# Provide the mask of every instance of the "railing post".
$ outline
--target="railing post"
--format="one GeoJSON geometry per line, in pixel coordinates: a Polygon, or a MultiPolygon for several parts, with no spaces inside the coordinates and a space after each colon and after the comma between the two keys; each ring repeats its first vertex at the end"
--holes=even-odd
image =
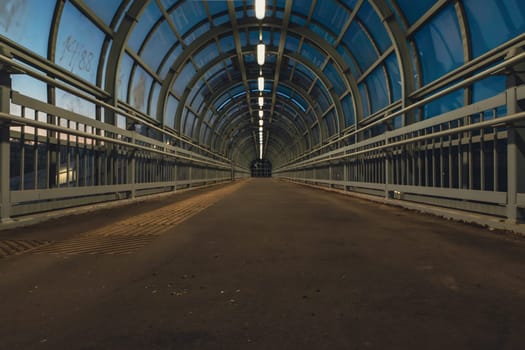
{"type": "MultiPolygon", "coordinates": [[[[390,185],[392,181],[391,176],[391,163],[390,150],[387,148],[385,148],[384,153],[384,163],[385,161],[384,172],[385,186],[384,195],[385,199],[389,199],[389,185],[390,185]]],[[[385,145],[389,144],[388,139],[388,132],[385,132],[385,145]]]]}
{"type": "MultiPolygon", "coordinates": [[[[517,193],[525,193],[525,163],[525,124],[521,123],[516,123],[508,127],[507,152],[507,219],[509,222],[516,223],[524,219],[523,212],[518,208],[517,193]]],[[[507,102],[507,114],[509,115],[521,112],[524,108],[518,104],[516,87],[524,84],[525,78],[523,72],[525,68],[525,63],[521,63],[511,68],[506,82],[507,90],[506,94],[507,102]]],[[[515,55],[521,53],[516,50],[512,50],[508,53],[506,58],[510,58],[515,55]]]]}
{"type": "MultiPolygon", "coordinates": [[[[0,222],[5,222],[10,221],[10,211],[11,207],[10,198],[10,127],[9,123],[4,123],[0,121],[0,222]]],[[[11,81],[10,76],[4,72],[0,72],[0,111],[4,113],[10,113],[10,103],[11,81]]]]}

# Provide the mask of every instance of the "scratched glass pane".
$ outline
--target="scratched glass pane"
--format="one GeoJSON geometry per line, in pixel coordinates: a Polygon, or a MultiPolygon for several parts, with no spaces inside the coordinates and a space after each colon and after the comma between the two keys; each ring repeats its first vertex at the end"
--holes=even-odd
{"type": "Polygon", "coordinates": [[[158,26],[145,45],[145,46],[140,55],[143,60],[155,71],[157,70],[160,64],[168,52],[171,47],[177,42],[177,39],[166,20],[160,26],[158,26]]]}
{"type": "Polygon", "coordinates": [[[64,7],[58,32],[55,62],[70,72],[94,84],[96,83],[97,70],[101,49],[105,35],[87,18],[71,4],[67,2],[64,7]]]}
{"type": "Polygon", "coordinates": [[[178,6],[172,11],[170,15],[180,35],[183,36],[194,26],[199,22],[208,18],[202,2],[198,1],[186,1],[178,6]]]}
{"type": "Polygon", "coordinates": [[[149,96],[149,92],[151,88],[153,78],[140,67],[138,65],[135,69],[131,86],[130,95],[130,104],[137,109],[145,113],[147,112],[147,100],[149,96]]]}
{"type": "Polygon", "coordinates": [[[49,33],[51,26],[51,21],[56,0],[0,0],[0,34],[46,58],[47,57],[49,33]]]}
{"type": "Polygon", "coordinates": [[[118,8],[122,2],[122,0],[82,0],[88,7],[94,11],[96,15],[102,19],[105,24],[110,25],[113,18],[118,8]]]}

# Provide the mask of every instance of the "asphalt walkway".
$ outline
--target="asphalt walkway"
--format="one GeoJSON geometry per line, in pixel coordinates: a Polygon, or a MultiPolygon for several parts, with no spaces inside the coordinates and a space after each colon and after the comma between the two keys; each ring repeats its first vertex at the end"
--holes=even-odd
{"type": "Polygon", "coordinates": [[[477,349],[524,349],[525,327],[525,240],[474,226],[448,221],[414,212],[269,179],[253,179],[247,181],[49,221],[34,226],[0,232],[0,349],[477,349]]]}

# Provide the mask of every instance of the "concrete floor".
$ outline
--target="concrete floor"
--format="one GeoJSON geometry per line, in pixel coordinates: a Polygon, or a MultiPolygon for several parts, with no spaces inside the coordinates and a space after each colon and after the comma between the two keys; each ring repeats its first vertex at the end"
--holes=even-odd
{"type": "Polygon", "coordinates": [[[0,240],[51,241],[56,242],[0,260],[0,349],[477,349],[525,349],[525,240],[480,228],[270,179],[254,179],[247,182],[172,196],[103,211],[62,218],[30,227],[0,232],[0,240]],[[124,235],[124,242],[103,241],[107,244],[130,244],[128,250],[104,250],[83,239],[94,235],[109,232],[102,240],[124,235]],[[132,225],[139,218],[151,217],[152,213],[164,213],[165,222],[160,230],[154,220],[143,226],[132,225]],[[189,213],[180,221],[165,216],[171,209],[175,213],[189,213]],[[128,236],[115,228],[129,225],[135,233],[128,236]],[[216,201],[209,207],[195,205],[208,200],[216,201]]]}

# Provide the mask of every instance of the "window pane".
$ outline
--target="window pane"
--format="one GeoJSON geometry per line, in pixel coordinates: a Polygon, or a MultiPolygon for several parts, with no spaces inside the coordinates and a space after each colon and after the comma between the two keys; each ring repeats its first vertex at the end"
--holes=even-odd
{"type": "Polygon", "coordinates": [[[147,113],[147,101],[152,82],[152,77],[141,68],[142,67],[137,66],[134,72],[133,79],[131,87],[130,95],[130,99],[129,103],[134,107],[142,112],[147,113]]]}
{"type": "Polygon", "coordinates": [[[342,107],[343,109],[345,124],[346,128],[354,124],[355,120],[355,114],[352,102],[352,98],[351,95],[347,95],[341,102],[342,107]]]}
{"type": "Polygon", "coordinates": [[[144,11],[139,18],[137,23],[133,29],[128,41],[128,46],[136,52],[138,52],[146,36],[153,26],[156,21],[161,18],[161,13],[157,6],[156,7],[155,1],[151,1],[147,8],[144,11]]]}
{"type": "Polygon", "coordinates": [[[469,29],[472,40],[472,51],[474,58],[494,48],[508,40],[525,32],[525,2],[521,0],[487,0],[483,1],[483,6],[480,6],[479,1],[471,0],[465,0],[463,1],[468,21],[469,29]]]}
{"type": "Polygon", "coordinates": [[[179,102],[176,98],[169,94],[168,98],[168,102],[166,106],[166,110],[164,116],[164,125],[174,128],[174,124],[175,116],[178,106],[179,102]]]}
{"type": "Polygon", "coordinates": [[[388,105],[388,94],[386,81],[384,71],[381,65],[367,76],[366,83],[369,89],[370,98],[371,106],[371,114],[379,110],[388,105]]]}
{"type": "Polygon", "coordinates": [[[163,23],[157,28],[149,39],[141,53],[141,58],[156,72],[162,60],[168,52],[171,47],[177,42],[177,38],[176,38],[167,21],[163,21],[163,23]]]}
{"type": "Polygon", "coordinates": [[[360,26],[356,22],[352,22],[350,27],[345,34],[343,38],[343,42],[353,55],[358,62],[361,71],[365,71],[368,67],[374,63],[378,56],[372,44],[367,36],[360,26]]]}
{"type": "Polygon", "coordinates": [[[323,53],[315,47],[307,43],[304,43],[301,52],[302,56],[310,60],[316,66],[321,66],[325,59],[325,57],[323,53]]]}
{"type": "Polygon", "coordinates": [[[440,77],[463,64],[464,60],[463,53],[463,46],[456,14],[453,6],[451,4],[419,30],[415,35],[415,40],[419,51],[419,55],[422,67],[423,79],[424,85],[440,77]]]}
{"type": "Polygon", "coordinates": [[[474,84],[472,90],[472,102],[477,102],[489,98],[498,94],[504,91],[505,87],[506,77],[501,75],[492,76],[485,79],[474,84]]]}
{"type": "Polygon", "coordinates": [[[430,9],[435,2],[435,0],[416,0],[418,1],[410,0],[397,0],[397,2],[402,11],[410,25],[414,23],[425,13],[430,9]]]}
{"type": "Polygon", "coordinates": [[[183,36],[194,26],[199,22],[207,18],[207,16],[202,1],[186,1],[179,6],[171,13],[171,17],[180,35],[183,36]]]}
{"type": "Polygon", "coordinates": [[[124,54],[121,60],[118,81],[117,85],[118,87],[118,99],[123,101],[127,101],[128,84],[130,77],[131,69],[134,61],[128,54],[124,54]]]}
{"type": "Polygon", "coordinates": [[[402,84],[399,68],[398,61],[396,55],[393,53],[385,60],[388,73],[392,95],[392,101],[389,102],[395,102],[401,98],[402,84]]]}
{"type": "Polygon", "coordinates": [[[313,15],[313,19],[318,22],[324,25],[328,28],[334,33],[339,34],[342,30],[349,17],[349,12],[345,9],[338,3],[334,0],[324,0],[322,1],[317,1],[313,15]]]}
{"type": "Polygon", "coordinates": [[[68,2],[65,4],[58,31],[55,63],[86,80],[94,84],[96,83],[96,77],[99,58],[102,45],[105,35],[88,19],[71,4],[68,2]]]}
{"type": "Polygon", "coordinates": [[[9,0],[2,0],[0,3],[0,34],[25,47],[33,51],[43,57],[47,57],[49,32],[51,27],[51,21],[56,1],[54,0],[35,0],[31,1],[9,0]]]}
{"type": "Polygon", "coordinates": [[[363,83],[362,83],[358,85],[358,87],[360,94],[362,102],[363,116],[364,117],[368,116],[370,114],[369,110],[369,106],[367,90],[366,85],[363,83]]]}
{"type": "Polygon", "coordinates": [[[79,97],[57,88],[56,91],[56,106],[90,118],[95,118],[96,114],[95,104],[94,104],[79,97]]]}
{"type": "Polygon", "coordinates": [[[465,104],[463,103],[464,95],[463,90],[458,90],[458,91],[448,94],[429,103],[423,107],[423,118],[426,119],[436,116],[461,107],[465,104]]]}
{"type": "Polygon", "coordinates": [[[159,101],[159,96],[161,88],[161,84],[154,82],[153,91],[151,97],[149,108],[149,114],[153,119],[160,120],[161,116],[157,114],[157,109],[159,101]]]}
{"type": "Polygon", "coordinates": [[[328,63],[324,71],[324,72],[332,84],[337,95],[341,95],[346,91],[346,87],[338,71],[335,67],[331,61],[330,63],[328,63]]]}
{"type": "Polygon", "coordinates": [[[47,85],[38,80],[27,75],[20,75],[16,74],[18,75],[13,75],[11,79],[12,83],[12,90],[16,91],[22,94],[41,101],[43,102],[47,102],[47,85]]]}
{"type": "Polygon", "coordinates": [[[183,69],[179,74],[173,86],[173,90],[181,97],[183,93],[188,84],[196,72],[191,61],[188,61],[184,68],[183,69]]]}
{"type": "Polygon", "coordinates": [[[383,52],[391,46],[391,41],[386,30],[384,25],[371,5],[366,0],[361,7],[358,13],[358,16],[371,34],[379,48],[380,51],[383,52]]]}
{"type": "Polygon", "coordinates": [[[98,0],[83,0],[84,3],[95,12],[97,16],[101,18],[107,25],[110,25],[113,18],[118,8],[122,2],[121,0],[106,0],[102,1],[98,0]]]}

